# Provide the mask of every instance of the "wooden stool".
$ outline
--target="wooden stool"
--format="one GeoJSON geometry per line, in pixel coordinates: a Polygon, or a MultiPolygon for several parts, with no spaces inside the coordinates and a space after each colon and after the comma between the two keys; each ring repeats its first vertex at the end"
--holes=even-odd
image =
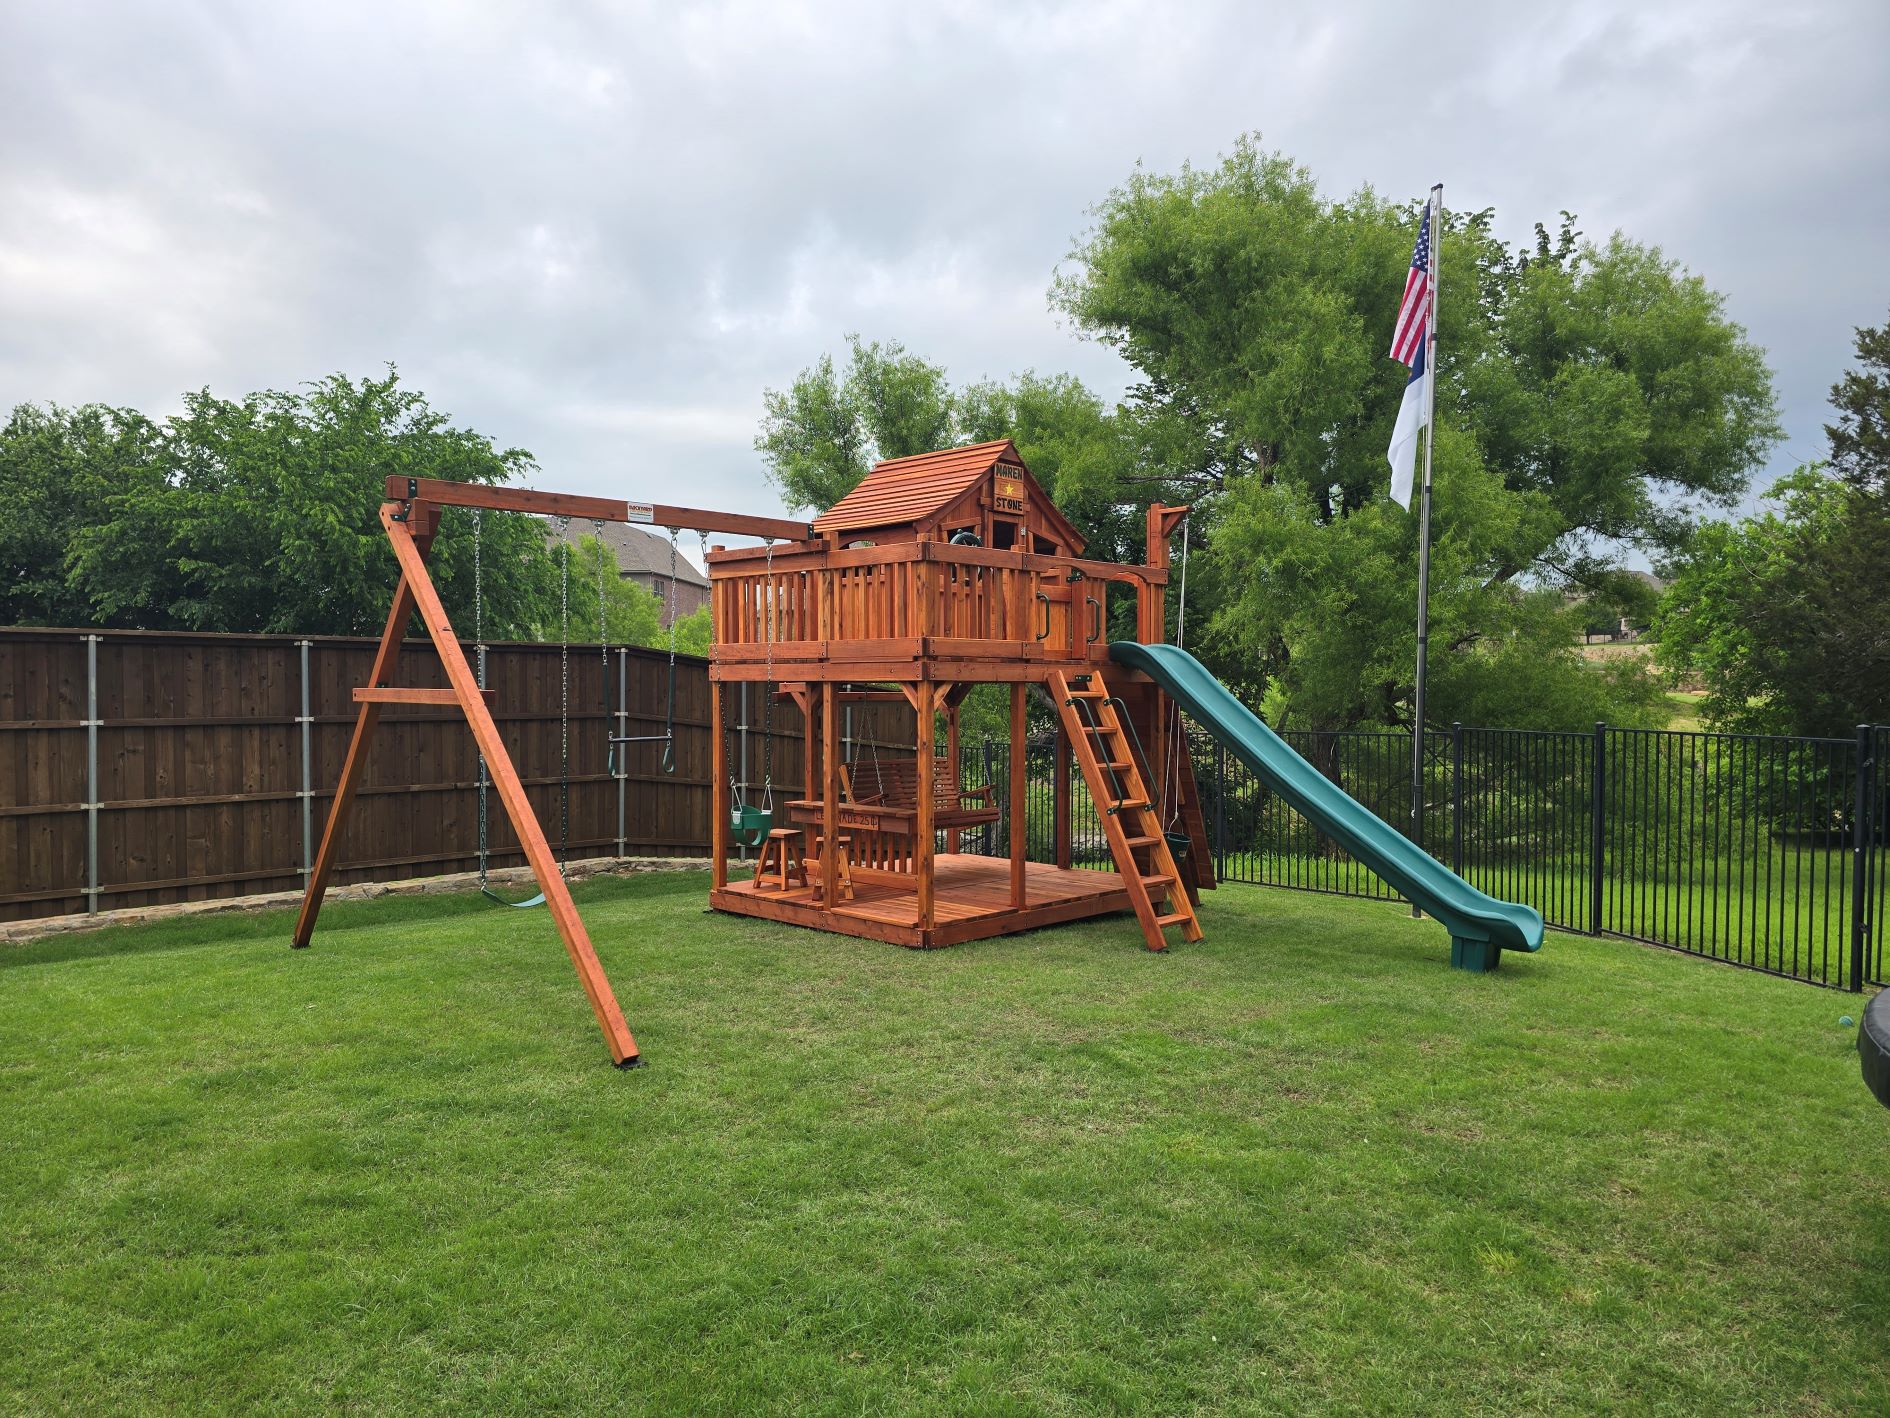
{"type": "MultiPolygon", "coordinates": [[[[839,834],[836,838],[836,878],[838,883],[840,899],[850,901],[854,899],[854,892],[850,869],[850,859],[851,835],[839,834]]],[[[824,837],[816,835],[814,839],[816,860],[824,859],[824,837]]]]}
{"type": "Polygon", "coordinates": [[[805,863],[799,845],[803,835],[799,829],[775,828],[770,831],[758,858],[755,875],[756,890],[767,889],[787,892],[795,881],[804,888],[808,883],[805,863]],[[771,869],[775,876],[771,885],[768,879],[771,869]]]}

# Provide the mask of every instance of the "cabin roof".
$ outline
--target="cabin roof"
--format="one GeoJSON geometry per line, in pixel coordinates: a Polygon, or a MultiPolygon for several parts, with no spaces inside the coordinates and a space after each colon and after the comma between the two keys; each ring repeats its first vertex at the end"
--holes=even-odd
{"type": "Polygon", "coordinates": [[[942,509],[980,481],[1008,453],[1010,461],[1023,465],[1010,439],[999,440],[882,461],[846,496],[812,522],[817,533],[836,532],[912,524],[942,509]]]}
{"type": "Polygon", "coordinates": [[[1081,538],[1037,487],[1011,439],[1002,439],[879,462],[853,490],[811,523],[816,533],[841,533],[924,523],[945,510],[979,484],[1000,462],[1021,469],[1036,493],[1032,505],[1072,541],[1074,550],[1081,551],[1081,538]]]}

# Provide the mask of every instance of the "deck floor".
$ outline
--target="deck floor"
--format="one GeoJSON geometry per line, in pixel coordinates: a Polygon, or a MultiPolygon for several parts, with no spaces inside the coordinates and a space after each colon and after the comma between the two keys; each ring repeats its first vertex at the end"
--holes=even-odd
{"type": "Polygon", "coordinates": [[[829,911],[821,905],[818,886],[784,892],[760,888],[750,879],[710,892],[712,908],[921,948],[944,946],[1132,909],[1122,878],[1114,871],[1068,870],[1041,863],[1026,863],[1026,905],[1013,909],[1009,899],[1009,861],[967,854],[941,854],[935,858],[935,924],[928,933],[919,928],[915,887],[878,881],[855,883],[855,898],[829,911]]]}

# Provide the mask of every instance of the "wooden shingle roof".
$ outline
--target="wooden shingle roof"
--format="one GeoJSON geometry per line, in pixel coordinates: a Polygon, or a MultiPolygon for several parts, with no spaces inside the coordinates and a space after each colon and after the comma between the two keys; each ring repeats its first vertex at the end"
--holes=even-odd
{"type": "Polygon", "coordinates": [[[816,533],[855,531],[916,523],[949,504],[977,483],[1001,460],[1022,466],[1022,461],[1010,439],[994,441],[882,461],[844,498],[813,521],[816,533]]]}

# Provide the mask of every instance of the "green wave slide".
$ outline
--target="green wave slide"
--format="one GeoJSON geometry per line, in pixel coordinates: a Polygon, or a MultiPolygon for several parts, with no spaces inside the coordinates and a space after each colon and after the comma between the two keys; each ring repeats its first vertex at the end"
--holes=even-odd
{"type": "Polygon", "coordinates": [[[1255,716],[1193,656],[1175,645],[1114,642],[1108,648],[1112,661],[1150,677],[1201,726],[1249,767],[1271,789],[1412,902],[1449,929],[1454,967],[1480,972],[1497,968],[1502,949],[1535,952],[1543,942],[1543,919],[1534,908],[1493,898],[1470,885],[1334,784],[1255,716]]]}

